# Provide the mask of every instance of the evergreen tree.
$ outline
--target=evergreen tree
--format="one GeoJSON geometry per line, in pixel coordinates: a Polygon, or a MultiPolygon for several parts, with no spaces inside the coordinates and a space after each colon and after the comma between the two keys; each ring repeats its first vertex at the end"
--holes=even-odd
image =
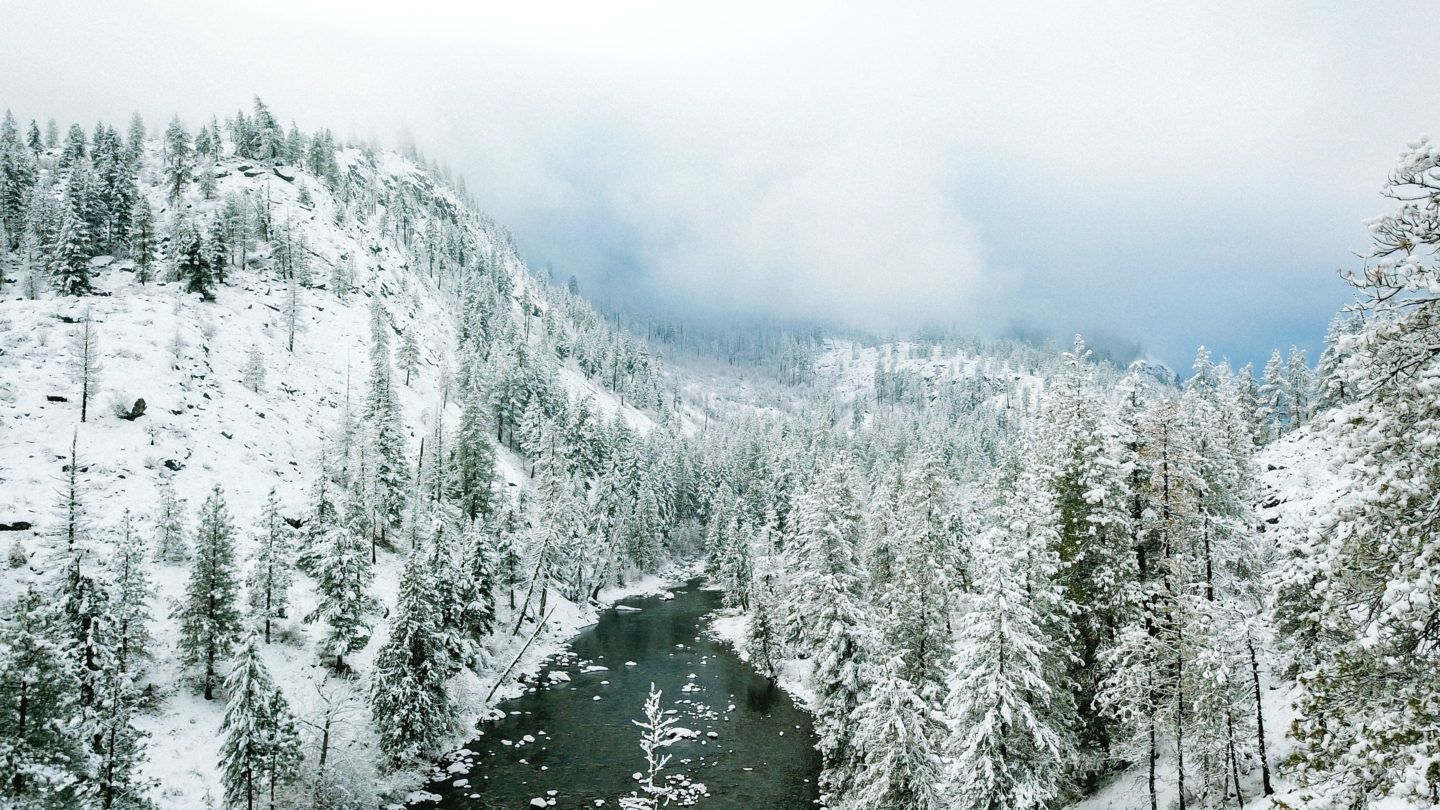
{"type": "Polygon", "coordinates": [[[260,655],[257,639],[252,634],[244,645],[225,685],[229,696],[220,731],[222,738],[220,762],[226,807],[252,809],[263,807],[273,810],[277,807],[276,788],[293,780],[298,776],[302,759],[298,723],[281,691],[274,682],[260,655]]]}
{"type": "Polygon", "coordinates": [[[184,514],[184,504],[175,491],[171,475],[162,475],[158,483],[159,501],[153,519],[156,533],[155,542],[155,555],[157,559],[168,562],[180,562],[189,558],[188,544],[185,539],[184,514]]]}
{"type": "MultiPolygon", "coordinates": [[[[149,627],[151,616],[149,602],[155,592],[145,562],[144,542],[132,525],[130,513],[125,510],[115,547],[107,561],[110,580],[111,629],[116,668],[121,673],[136,673],[138,662],[149,658],[151,638],[149,627]]],[[[118,700],[120,696],[118,692],[112,697],[118,700]]],[[[124,686],[115,686],[123,692],[124,686]]]]}
{"type": "Polygon", "coordinates": [[[362,421],[368,428],[374,457],[370,458],[379,534],[383,540],[389,528],[398,526],[404,514],[410,483],[406,444],[400,408],[392,383],[389,347],[389,323],[382,304],[377,297],[372,307],[371,334],[371,369],[362,421]]]}
{"type": "Polygon", "coordinates": [[[946,713],[954,726],[946,746],[952,758],[947,773],[955,809],[1046,808],[1060,794],[1075,745],[1072,733],[1075,707],[1068,684],[1067,647],[1056,644],[1055,628],[1068,622],[1064,586],[1055,578],[1061,567],[1043,532],[1044,511],[1035,507],[1047,499],[1034,477],[1024,474],[1013,492],[1003,497],[992,527],[977,540],[977,593],[962,628],[950,668],[952,679],[946,713]]]}
{"type": "Polygon", "coordinates": [[[444,640],[429,593],[431,585],[426,562],[422,554],[417,550],[411,554],[402,577],[397,605],[390,626],[388,638],[377,653],[369,693],[369,702],[382,749],[393,766],[400,766],[431,752],[454,726],[454,710],[446,686],[447,655],[444,640]]]}
{"type": "Polygon", "coordinates": [[[135,264],[135,280],[143,285],[154,280],[159,243],[155,228],[154,212],[148,201],[142,196],[136,200],[131,214],[130,233],[131,242],[130,251],[135,264]]]}
{"type": "Polygon", "coordinates": [[[200,295],[203,301],[214,301],[214,289],[215,277],[199,231],[193,224],[184,223],[177,229],[173,239],[175,247],[175,276],[184,285],[186,292],[200,295]]]}
{"type": "Polygon", "coordinates": [[[950,612],[957,579],[956,553],[960,544],[953,534],[941,456],[932,449],[923,450],[913,469],[905,476],[902,489],[905,504],[899,522],[899,532],[892,540],[896,547],[894,581],[889,593],[887,625],[893,657],[901,662],[902,668],[897,674],[926,701],[939,702],[945,687],[941,673],[950,647],[950,612]]]}
{"type": "Polygon", "coordinates": [[[850,740],[852,716],[863,698],[862,655],[871,637],[863,617],[855,552],[859,520],[857,502],[850,481],[854,469],[847,459],[838,458],[821,471],[797,503],[795,550],[796,575],[789,594],[790,627],[798,633],[797,643],[815,659],[815,679],[820,702],[816,717],[817,746],[823,758],[822,789],[830,797],[848,796],[859,762],[850,740]]]}
{"type": "Polygon", "coordinates": [[[127,128],[127,136],[126,143],[128,155],[133,169],[138,169],[142,161],[146,136],[146,127],[142,118],[139,113],[133,113],[127,128]]]}
{"type": "Polygon", "coordinates": [[[1286,396],[1291,408],[1292,428],[1297,427],[1308,421],[1313,414],[1313,406],[1315,382],[1313,373],[1309,366],[1306,350],[1292,345],[1288,354],[1283,379],[1286,396]]]}
{"type": "Polygon", "coordinates": [[[61,645],[52,635],[45,619],[48,610],[43,595],[30,587],[8,604],[4,623],[0,625],[0,774],[0,799],[19,808],[62,808],[75,806],[88,799],[91,758],[80,730],[79,686],[61,645]]]}
{"type": "Polygon", "coordinates": [[[1289,398],[1290,392],[1284,377],[1284,361],[1278,349],[1273,351],[1263,370],[1263,380],[1260,390],[1261,405],[1265,409],[1269,428],[1266,440],[1288,432],[1293,421],[1292,414],[1293,408],[1289,398]]]}
{"type": "Polygon", "coordinates": [[[1347,494],[1329,504],[1309,532],[1298,532],[1284,544],[1288,563],[1277,574],[1276,607],[1281,629],[1301,664],[1293,734],[1299,781],[1307,791],[1328,796],[1336,806],[1367,806],[1387,796],[1419,806],[1440,803],[1440,737],[1433,722],[1440,697],[1440,557],[1434,552],[1440,519],[1434,507],[1440,488],[1440,405],[1434,393],[1440,358],[1433,348],[1440,343],[1440,268],[1435,260],[1440,231],[1433,213],[1440,204],[1440,149],[1426,140],[1410,146],[1390,176],[1386,193],[1402,202],[1397,212],[1370,222],[1372,267],[1349,278],[1358,292],[1354,308],[1365,321],[1348,341],[1336,375],[1353,397],[1328,423],[1347,463],[1347,494]]]}
{"type": "Polygon", "coordinates": [[[96,766],[94,791],[100,807],[130,810],[147,810],[154,806],[147,794],[155,784],[141,775],[141,767],[146,758],[145,741],[148,735],[134,726],[133,722],[140,696],[130,673],[118,666],[108,668],[102,673],[97,710],[96,766]]]}
{"type": "Polygon", "coordinates": [[[264,359],[257,344],[252,344],[242,371],[242,383],[253,392],[260,393],[263,389],[265,384],[266,370],[264,359]]]}
{"type": "Polygon", "coordinates": [[[72,123],[68,129],[57,167],[63,170],[75,166],[87,156],[87,140],[83,129],[77,124],[72,123]]]}
{"type": "Polygon", "coordinates": [[[193,169],[192,162],[193,155],[189,133],[179,118],[175,115],[171,120],[166,130],[164,139],[165,157],[165,175],[169,198],[172,203],[177,203],[181,198],[191,178],[193,169]]]}
{"type": "Polygon", "coordinates": [[[297,278],[292,275],[287,279],[285,297],[282,313],[285,321],[287,350],[293,353],[296,333],[301,329],[300,319],[300,299],[299,284],[297,278]]]}
{"type": "Polygon", "coordinates": [[[206,700],[213,699],[218,665],[230,655],[241,631],[240,584],[235,562],[234,527],[228,512],[221,487],[216,485],[201,508],[194,546],[194,561],[185,594],[176,615],[181,631],[179,644],[183,662],[188,665],[203,665],[202,692],[206,700]]]}
{"type": "Polygon", "coordinates": [[[375,612],[375,601],[368,591],[374,574],[361,538],[347,526],[335,525],[324,534],[318,547],[322,551],[312,563],[319,599],[316,609],[304,618],[307,623],[323,621],[327,630],[318,647],[322,657],[332,659],[337,672],[348,671],[344,656],[363,647],[370,636],[369,617],[375,612]]]}
{"type": "Polygon", "coordinates": [[[47,246],[47,269],[56,288],[63,294],[75,296],[86,295],[93,293],[93,278],[89,262],[92,256],[89,226],[72,205],[63,205],[57,229],[51,242],[47,246]]]}
{"type": "Polygon", "coordinates": [[[907,666],[897,655],[878,664],[879,671],[868,673],[871,684],[867,696],[848,720],[854,727],[853,747],[859,760],[854,792],[838,794],[835,806],[841,808],[913,808],[917,810],[938,810],[943,807],[940,790],[942,762],[935,745],[938,721],[925,700],[901,674],[907,666]]]}
{"type": "Polygon", "coordinates": [[[9,125],[0,130],[0,222],[13,240],[18,243],[31,213],[32,206],[30,200],[37,190],[38,173],[34,156],[19,146],[18,137],[9,125]]]}
{"type": "Polygon", "coordinates": [[[490,441],[488,404],[478,383],[472,381],[462,398],[460,422],[452,443],[449,493],[467,520],[489,519],[496,510],[496,496],[493,486],[496,473],[494,451],[490,441]]]}
{"type": "Polygon", "coordinates": [[[62,640],[63,648],[78,684],[77,697],[80,712],[76,729],[94,744],[97,737],[98,713],[104,672],[114,666],[110,634],[110,609],[107,593],[83,565],[84,553],[74,553],[56,579],[51,602],[54,612],[51,618],[52,631],[62,640]]]}
{"type": "Polygon", "coordinates": [[[778,653],[777,606],[769,559],[763,557],[756,565],[756,572],[751,582],[750,609],[750,621],[747,627],[744,649],[752,666],[767,678],[774,678],[778,653]]]}
{"type": "Polygon", "coordinates": [[[292,580],[290,528],[281,515],[276,489],[272,487],[267,497],[255,535],[257,542],[249,583],[250,604],[252,615],[262,621],[265,643],[270,643],[272,620],[285,618],[288,605],[288,592],[292,580]]]}
{"type": "Polygon", "coordinates": [[[489,635],[494,630],[496,611],[494,589],[499,578],[497,554],[490,527],[474,520],[467,530],[468,540],[464,562],[464,569],[467,575],[462,582],[464,588],[462,595],[467,599],[463,613],[471,638],[478,641],[489,635]]]}
{"type": "Polygon", "coordinates": [[[61,522],[56,531],[65,541],[67,554],[74,555],[79,551],[79,543],[86,537],[88,526],[86,503],[86,488],[81,476],[83,467],[78,454],[78,432],[72,434],[71,451],[59,495],[57,507],[61,522]]]}
{"type": "Polygon", "coordinates": [[[418,375],[419,363],[419,350],[412,329],[407,329],[403,335],[400,350],[397,359],[405,375],[403,385],[410,386],[412,376],[418,375]]]}

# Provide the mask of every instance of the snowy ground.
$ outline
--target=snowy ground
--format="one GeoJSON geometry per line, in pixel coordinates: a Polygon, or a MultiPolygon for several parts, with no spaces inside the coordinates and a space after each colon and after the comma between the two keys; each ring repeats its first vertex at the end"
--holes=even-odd
{"type": "MultiPolygon", "coordinates": [[[[800,659],[782,659],[776,663],[776,682],[792,696],[798,705],[814,713],[819,705],[819,697],[813,685],[813,662],[800,659]]],[[[747,662],[749,658],[744,642],[748,629],[750,617],[735,610],[726,609],[716,612],[710,626],[710,631],[713,636],[732,645],[738,657],[747,662]]]]}

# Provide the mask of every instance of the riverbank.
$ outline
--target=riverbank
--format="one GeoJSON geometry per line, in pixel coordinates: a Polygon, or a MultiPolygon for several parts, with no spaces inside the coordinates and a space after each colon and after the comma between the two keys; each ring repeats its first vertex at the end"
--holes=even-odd
{"type": "Polygon", "coordinates": [[[635,721],[652,684],[663,693],[662,706],[676,722],[665,781],[679,793],[671,805],[701,804],[711,808],[804,807],[815,801],[819,766],[808,714],[783,690],[757,673],[709,630],[713,614],[720,606],[720,594],[700,588],[698,579],[673,588],[655,587],[658,596],[621,598],[563,648],[527,665],[528,676],[506,687],[511,699],[499,702],[471,740],[437,764],[426,787],[411,796],[414,807],[447,810],[478,807],[612,807],[635,787],[634,774],[644,765],[635,721]]]}
{"type": "MultiPolygon", "coordinates": [[[[447,741],[445,760],[472,738],[480,724],[495,719],[498,706],[533,689],[535,679],[547,662],[564,652],[578,634],[597,623],[601,614],[623,600],[661,596],[698,575],[700,564],[692,561],[670,565],[658,573],[645,575],[623,586],[602,589],[597,596],[598,605],[576,604],[552,592],[550,598],[553,609],[544,627],[516,663],[511,664],[535,631],[533,623],[522,627],[520,634],[512,636],[503,631],[485,647],[486,659],[480,668],[463,672],[452,681],[450,688],[459,710],[456,733],[447,741]]],[[[436,780],[434,765],[407,770],[393,778],[391,793],[401,799],[384,805],[389,810],[400,810],[409,805],[431,801],[437,798],[422,787],[436,780]]],[[[497,623],[500,628],[514,627],[515,615],[502,607],[497,623]]]]}
{"type": "MultiPolygon", "coordinates": [[[[775,677],[777,684],[789,694],[804,708],[813,715],[819,705],[819,696],[814,686],[813,671],[813,661],[791,658],[777,661],[775,677]]],[[[751,617],[737,609],[725,609],[714,614],[708,631],[717,639],[730,645],[735,655],[748,664],[750,659],[745,643],[751,617]]]]}

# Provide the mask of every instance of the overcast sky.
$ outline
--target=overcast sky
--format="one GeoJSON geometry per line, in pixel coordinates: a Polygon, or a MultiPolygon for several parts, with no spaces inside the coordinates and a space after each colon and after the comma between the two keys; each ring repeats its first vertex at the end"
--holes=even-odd
{"type": "Polygon", "coordinates": [[[989,334],[1018,325],[1060,333],[1079,330],[1137,340],[1162,360],[1184,365],[1198,343],[1244,363],[1293,342],[1316,348],[1330,314],[1350,296],[1336,275],[1366,243],[1362,220],[1390,207],[1377,191],[1403,143],[1432,131],[1440,108],[1430,36],[1440,19],[1435,3],[726,3],[366,2],[0,2],[0,103],[27,119],[123,123],[133,109],[160,124],[176,111],[191,124],[244,107],[259,92],[282,120],[390,142],[403,127],[427,153],[459,170],[482,205],[515,232],[527,257],[578,277],[588,293],[698,315],[750,314],[832,318],[879,330],[942,322],[989,334]]]}

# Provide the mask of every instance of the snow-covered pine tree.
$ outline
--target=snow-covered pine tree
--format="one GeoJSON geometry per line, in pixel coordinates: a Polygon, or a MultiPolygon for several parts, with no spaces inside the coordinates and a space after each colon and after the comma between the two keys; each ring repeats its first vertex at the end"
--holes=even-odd
{"type": "Polygon", "coordinates": [[[165,183],[170,201],[174,204],[180,200],[192,175],[192,148],[189,133],[177,115],[172,118],[166,130],[164,137],[165,169],[165,183]]]}
{"type": "Polygon", "coordinates": [[[449,493],[466,519],[471,521],[487,518],[494,514],[496,496],[493,483],[495,476],[495,457],[489,434],[489,408],[482,388],[473,380],[462,395],[460,422],[451,444],[449,493]]]}
{"type": "Polygon", "coordinates": [[[718,551],[719,557],[715,565],[717,582],[724,590],[724,606],[747,611],[750,607],[749,599],[753,570],[750,527],[741,524],[741,510],[736,508],[729,511],[722,537],[722,546],[718,551]]]}
{"type": "Polygon", "coordinates": [[[853,714],[864,696],[861,669],[871,635],[864,618],[860,578],[855,558],[859,520],[857,499],[850,482],[855,470],[851,462],[843,456],[828,462],[800,497],[796,506],[796,530],[792,560],[796,572],[788,594],[788,611],[794,629],[798,630],[797,646],[815,660],[814,680],[821,700],[816,716],[817,745],[823,757],[822,791],[833,799],[849,795],[860,763],[851,743],[853,714]]]}
{"type": "Polygon", "coordinates": [[[145,741],[149,735],[134,726],[133,719],[139,709],[140,691],[135,688],[131,674],[113,666],[101,673],[100,692],[96,709],[95,804],[107,810],[151,810],[154,806],[149,795],[156,783],[142,775],[141,767],[146,761],[145,741]]]}
{"type": "Polygon", "coordinates": [[[1293,733],[1300,784],[1338,806],[1363,806],[1389,795],[1416,805],[1440,804],[1440,733],[1434,721],[1440,706],[1440,558],[1436,551],[1440,515],[1434,507],[1440,488],[1440,403],[1434,393],[1440,374],[1440,294],[1440,265],[1435,261],[1440,240],[1440,147],[1424,140],[1409,146],[1389,178],[1386,193],[1401,201],[1398,211],[1370,222],[1372,267],[1349,278],[1357,291],[1356,311],[1365,322],[1347,343],[1337,374],[1353,397],[1328,423],[1343,450],[1350,478],[1347,495],[1331,504],[1309,532],[1295,535],[1286,542],[1287,565],[1278,573],[1276,604],[1288,642],[1298,648],[1301,667],[1293,733]]]}
{"type": "Polygon", "coordinates": [[[66,466],[58,494],[56,511],[60,517],[60,524],[56,530],[56,534],[65,541],[65,551],[67,555],[74,555],[78,549],[78,545],[87,535],[88,526],[86,496],[86,485],[81,476],[83,468],[78,453],[78,432],[73,432],[72,437],[70,457],[66,466]]]}
{"type": "Polygon", "coordinates": [[[1315,384],[1314,375],[1309,365],[1306,350],[1297,346],[1291,346],[1287,356],[1283,380],[1288,400],[1291,406],[1292,429],[1300,426],[1309,421],[1314,412],[1314,394],[1315,384]]]}
{"type": "Polygon", "coordinates": [[[202,300],[209,301],[214,300],[214,274],[199,230],[193,223],[182,223],[176,230],[172,240],[174,247],[175,278],[184,285],[186,292],[200,295],[202,300]]]}
{"type": "Polygon", "coordinates": [[[180,625],[179,646],[185,665],[203,665],[202,687],[205,700],[213,699],[218,666],[229,657],[241,632],[240,583],[235,560],[234,529],[221,487],[217,484],[201,507],[194,545],[194,556],[191,573],[184,596],[175,615],[180,625]]]}
{"type": "Polygon", "coordinates": [[[430,753],[454,726],[454,710],[446,686],[447,655],[444,640],[429,591],[431,584],[426,557],[417,549],[410,556],[402,576],[397,604],[390,624],[388,637],[377,653],[369,689],[369,702],[382,750],[392,766],[398,767],[430,753]]]}
{"type": "Polygon", "coordinates": [[[53,612],[50,618],[51,631],[59,638],[78,686],[77,699],[80,712],[76,729],[94,744],[101,691],[101,681],[106,670],[114,667],[108,595],[83,564],[84,552],[77,552],[70,557],[54,582],[51,603],[53,612]]]}
{"type": "Polygon", "coordinates": [[[291,275],[286,278],[286,287],[282,315],[284,319],[286,334],[287,351],[294,353],[295,334],[302,328],[300,321],[300,290],[298,277],[291,275]]]}
{"type": "Polygon", "coordinates": [[[400,404],[393,387],[389,345],[390,324],[379,297],[372,302],[371,327],[370,373],[362,420],[369,432],[371,453],[369,461],[380,540],[384,539],[388,530],[399,525],[403,518],[410,485],[409,467],[400,404]]]}
{"type": "Polygon", "coordinates": [[[335,524],[320,539],[317,554],[312,564],[319,600],[316,609],[304,618],[307,623],[322,621],[327,629],[318,647],[323,660],[332,660],[336,672],[347,672],[345,656],[363,647],[370,637],[370,618],[375,611],[376,603],[369,590],[374,574],[364,541],[346,525],[335,524]]]}
{"type": "Polygon", "coordinates": [[[1289,398],[1289,390],[1286,384],[1284,359],[1277,348],[1271,354],[1264,368],[1260,394],[1261,406],[1265,414],[1265,420],[1269,428],[1265,440],[1267,441],[1288,431],[1293,425],[1293,406],[1289,398]]]}
{"type": "Polygon", "coordinates": [[[1064,355],[1062,369],[1045,403],[1047,441],[1041,456],[1054,460],[1050,486],[1058,522],[1054,548],[1060,566],[1053,574],[1068,603],[1077,607],[1068,681],[1081,719],[1077,740],[1085,755],[1081,768],[1098,772],[1109,737],[1103,719],[1094,709],[1094,674],[1099,649],[1113,638],[1129,605],[1129,592],[1137,576],[1125,482],[1112,427],[1108,424],[1087,346],[1077,335],[1072,350],[1064,355]]]}
{"type": "Polygon", "coordinates": [[[896,546],[892,584],[888,592],[888,603],[880,611],[890,613],[886,620],[891,655],[903,665],[898,673],[925,702],[938,707],[945,693],[943,662],[948,658],[951,646],[951,610],[961,574],[956,563],[960,541],[953,529],[946,471],[938,448],[923,448],[903,480],[898,531],[890,540],[896,546]]]}
{"type": "Polygon", "coordinates": [[[464,537],[465,549],[462,566],[467,578],[462,582],[468,602],[464,611],[472,640],[479,641],[493,632],[496,618],[495,588],[499,578],[497,554],[494,544],[495,538],[489,522],[472,521],[466,529],[464,537]]]}
{"type": "Polygon", "coordinates": [[[1267,440],[1267,427],[1262,408],[1259,389],[1255,379],[1253,364],[1247,363],[1237,372],[1235,398],[1239,413],[1249,431],[1252,445],[1259,447],[1267,440]]]}
{"type": "Polygon", "coordinates": [[[130,233],[130,254],[135,264],[134,279],[144,286],[155,279],[155,268],[158,256],[159,244],[153,210],[149,202],[143,195],[138,195],[131,212],[130,233]]]}
{"type": "Polygon", "coordinates": [[[351,293],[355,282],[355,269],[353,256],[348,255],[332,264],[330,277],[328,283],[330,290],[342,301],[346,301],[351,293]]]}
{"type": "Polygon", "coordinates": [[[242,383],[254,393],[260,393],[263,389],[265,384],[266,370],[264,358],[257,344],[252,344],[242,371],[242,383]]]}
{"type": "Polygon", "coordinates": [[[58,808],[80,804],[88,798],[92,764],[88,741],[82,734],[79,686],[62,645],[56,640],[46,619],[50,609],[43,594],[29,587],[8,604],[0,628],[0,769],[6,776],[0,780],[0,799],[17,807],[58,808]]]}
{"type": "Polygon", "coordinates": [[[413,329],[406,329],[403,334],[397,360],[404,373],[404,385],[409,386],[413,375],[417,377],[419,368],[419,351],[418,344],[415,338],[413,329]]]}
{"type": "Polygon", "coordinates": [[[1194,458],[1193,499],[1194,518],[1186,529],[1183,553],[1192,561],[1183,569],[1192,573],[1183,595],[1192,602],[1183,614],[1192,618],[1180,654],[1187,659],[1181,688],[1186,691],[1196,719],[1187,735],[1199,764],[1201,792],[1224,797],[1231,789],[1240,794],[1239,772],[1252,766],[1255,710],[1247,685],[1248,664],[1243,617],[1257,605],[1251,594],[1256,584],[1258,562],[1251,536],[1256,520],[1250,505],[1255,500],[1252,483],[1253,438],[1233,394],[1227,368],[1213,368],[1207,350],[1199,350],[1183,400],[1185,427],[1194,458]]]}
{"type": "Polygon", "coordinates": [[[975,541],[976,592],[962,626],[949,669],[952,675],[946,713],[953,727],[945,748],[948,754],[947,781],[954,810],[1047,808],[1064,789],[1077,746],[1073,731],[1079,723],[1069,681],[1074,647],[1065,640],[1071,607],[1053,539],[1057,533],[1050,487],[1035,470],[1020,471],[998,497],[990,527],[975,541]]]}
{"type": "Polygon", "coordinates": [[[273,810],[277,807],[277,788],[292,781],[298,776],[302,759],[298,723],[280,689],[274,682],[260,654],[258,639],[252,633],[243,645],[225,685],[229,696],[221,726],[220,769],[226,807],[253,810],[263,807],[273,810]]]}
{"type": "Polygon", "coordinates": [[[430,530],[428,557],[429,588],[436,631],[442,640],[445,656],[444,677],[448,678],[459,671],[472,660],[475,654],[473,629],[481,620],[470,612],[475,606],[468,577],[455,550],[451,532],[444,520],[434,520],[430,530]]]}
{"type": "Polygon", "coordinates": [[[281,514],[277,491],[273,486],[268,495],[255,531],[256,549],[251,564],[249,583],[249,599],[252,615],[263,623],[263,635],[266,645],[271,641],[272,620],[285,618],[289,602],[289,590],[293,577],[291,571],[291,530],[281,514]]]}
{"type": "Polygon", "coordinates": [[[58,225],[51,241],[46,246],[46,267],[56,288],[63,294],[74,296],[89,295],[94,291],[90,260],[92,255],[90,229],[82,213],[75,210],[75,204],[62,204],[58,225]]]}
{"type": "Polygon", "coordinates": [[[1364,320],[1349,313],[1342,313],[1332,318],[1325,337],[1325,347],[1322,352],[1316,372],[1316,411],[1324,411],[1349,402],[1354,398],[1355,391],[1351,389],[1341,371],[1343,358],[1351,354],[1354,338],[1364,326],[1364,320]]]}
{"type": "Polygon", "coordinates": [[[747,626],[744,648],[750,664],[765,677],[772,679],[775,675],[777,660],[779,656],[778,643],[779,634],[775,587],[773,583],[774,576],[769,556],[756,559],[754,575],[751,579],[749,605],[750,620],[747,626]]]}
{"type": "Polygon", "coordinates": [[[936,713],[902,673],[908,666],[897,654],[877,663],[866,665],[865,679],[869,684],[864,699],[847,720],[854,736],[849,742],[859,763],[851,789],[835,794],[829,806],[847,810],[866,808],[904,808],[916,810],[940,810],[943,806],[941,785],[943,764],[936,743],[944,730],[936,713]]]}
{"type": "Polygon", "coordinates": [[[157,507],[152,519],[155,529],[155,555],[157,559],[168,562],[181,562],[189,558],[189,548],[185,536],[185,508],[183,500],[176,493],[171,474],[162,474],[157,485],[159,495],[157,507]]]}
{"type": "Polygon", "coordinates": [[[114,653],[116,670],[123,673],[138,673],[138,663],[149,658],[151,638],[149,627],[151,614],[149,602],[154,592],[145,560],[146,554],[143,540],[134,528],[129,510],[125,510],[113,549],[106,561],[109,577],[112,645],[114,653]]]}
{"type": "Polygon", "coordinates": [[[331,529],[341,524],[341,518],[333,495],[334,485],[332,481],[328,458],[322,454],[318,472],[311,487],[306,517],[295,554],[295,564],[302,571],[314,577],[320,559],[324,552],[324,540],[331,529]]]}

